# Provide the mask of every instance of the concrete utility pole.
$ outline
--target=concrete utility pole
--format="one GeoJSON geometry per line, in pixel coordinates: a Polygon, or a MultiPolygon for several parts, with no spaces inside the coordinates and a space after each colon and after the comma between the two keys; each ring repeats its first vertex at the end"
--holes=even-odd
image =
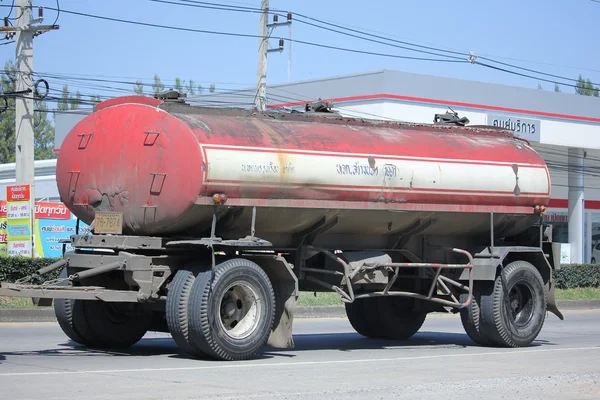
{"type": "Polygon", "coordinates": [[[15,126],[16,144],[15,148],[16,156],[16,184],[31,184],[31,195],[34,199],[34,99],[35,93],[33,71],[33,37],[49,31],[59,29],[58,25],[32,25],[43,21],[43,8],[38,8],[38,19],[32,20],[33,5],[31,0],[16,0],[17,27],[8,26],[0,27],[0,32],[14,32],[16,37],[16,71],[17,75],[15,93],[15,126]]]}
{"type": "Polygon", "coordinates": [[[291,22],[292,18],[292,14],[288,13],[289,39],[288,60],[288,82],[291,82],[292,72],[292,24],[291,22]]]}
{"type": "MultiPolygon", "coordinates": [[[[15,35],[16,47],[15,61],[16,65],[15,100],[15,135],[16,185],[30,185],[30,203],[31,223],[32,229],[35,222],[35,207],[34,124],[34,98],[36,94],[33,73],[33,37],[48,31],[58,29],[57,25],[32,25],[43,21],[43,8],[38,8],[38,19],[32,20],[33,7],[32,0],[15,0],[15,8],[17,19],[16,27],[10,26],[6,17],[4,26],[0,27],[0,31],[15,35]]],[[[32,247],[31,255],[35,255],[33,231],[31,237],[32,247]]]]}
{"type": "Polygon", "coordinates": [[[31,25],[32,15],[32,0],[16,0],[16,11],[18,16],[16,29],[16,69],[17,73],[16,92],[25,94],[17,94],[15,98],[16,111],[15,115],[16,155],[16,185],[27,184],[31,185],[31,197],[34,198],[34,114],[33,87],[33,31],[29,29],[31,25]],[[32,92],[25,93],[28,89],[32,92]]]}
{"type": "MultiPolygon", "coordinates": [[[[272,24],[268,24],[269,6],[269,0],[262,0],[261,5],[260,33],[258,61],[257,76],[257,84],[255,100],[255,108],[259,111],[266,111],[266,82],[267,60],[267,54],[271,52],[282,52],[284,47],[284,39],[280,38],[278,47],[273,49],[268,49],[268,43],[270,35],[268,32],[269,27],[273,29],[280,26],[288,25],[291,27],[292,19],[292,14],[288,13],[286,22],[278,23],[278,15],[274,15],[272,24]]],[[[288,62],[288,76],[291,76],[291,52],[288,62]]],[[[290,29],[290,44],[291,42],[291,28],[290,29]]]]}
{"type": "Polygon", "coordinates": [[[269,2],[268,0],[261,0],[261,6],[260,31],[259,48],[257,74],[257,91],[255,105],[258,111],[265,111],[266,107],[266,80],[267,58],[267,49],[268,37],[267,33],[269,2]]]}

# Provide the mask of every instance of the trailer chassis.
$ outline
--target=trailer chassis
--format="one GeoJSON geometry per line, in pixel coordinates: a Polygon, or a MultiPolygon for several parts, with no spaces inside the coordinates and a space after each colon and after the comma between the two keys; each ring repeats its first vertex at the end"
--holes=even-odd
{"type": "MultiPolygon", "coordinates": [[[[397,297],[424,301],[442,306],[450,312],[459,312],[467,333],[476,342],[497,345],[515,346],[531,343],[531,338],[508,341],[499,339],[500,335],[489,326],[482,331],[478,330],[481,321],[471,321],[475,316],[479,319],[480,303],[495,293],[483,293],[477,282],[504,279],[504,269],[512,272],[528,260],[533,262],[523,267],[537,271],[544,284],[544,307],[563,319],[554,302],[550,256],[545,253],[541,225],[539,247],[517,246],[506,247],[494,246],[493,213],[491,213],[491,244],[486,250],[473,256],[469,251],[453,248],[448,250],[466,257],[467,263],[424,263],[414,255],[406,257],[412,262],[393,262],[388,254],[361,251],[336,254],[331,250],[313,246],[312,242],[318,235],[334,225],[337,221],[321,221],[317,228],[301,233],[298,247],[291,249],[278,249],[255,235],[256,207],[253,208],[250,236],[236,240],[224,240],[215,236],[218,208],[215,204],[210,237],[200,239],[128,236],[98,233],[71,236],[73,251],[64,254],[63,259],[13,283],[0,282],[0,296],[25,297],[120,304],[147,305],[152,309],[168,313],[169,282],[184,272],[193,277],[202,273],[186,266],[191,254],[201,254],[208,262],[205,269],[215,278],[222,265],[240,260],[245,268],[254,265],[261,268],[274,291],[273,306],[273,323],[270,328],[267,343],[275,347],[293,348],[292,330],[293,314],[299,291],[298,280],[304,280],[338,293],[346,306],[375,298],[386,299],[397,297]],[[399,278],[423,278],[432,280],[426,291],[395,290],[399,278]],[[306,261],[319,253],[338,264],[339,269],[313,268],[306,266],[306,261]],[[108,285],[86,284],[115,273],[120,274],[129,288],[112,288],[108,285]],[[63,273],[60,278],[37,284],[27,283],[62,268],[63,273]],[[403,269],[424,270],[426,275],[406,276],[399,274],[403,269]],[[462,270],[457,280],[441,273],[462,270]],[[294,265],[280,253],[287,253],[296,257],[294,265]],[[356,290],[362,286],[371,288],[365,291],[356,290]],[[226,255],[215,256],[216,252],[225,252],[226,255]],[[324,275],[333,280],[318,277],[324,275]]],[[[227,350],[227,345],[214,345],[209,338],[202,338],[200,347],[190,344],[190,337],[180,337],[178,332],[174,337],[180,346],[197,355],[204,354],[221,359],[242,359],[254,356],[256,347],[241,355],[227,350]]],[[[191,317],[184,313],[180,318],[182,324],[192,323],[191,317]]],[[[180,295],[191,302],[195,296],[187,292],[180,295]]],[[[97,340],[90,343],[105,343],[97,340]]]]}

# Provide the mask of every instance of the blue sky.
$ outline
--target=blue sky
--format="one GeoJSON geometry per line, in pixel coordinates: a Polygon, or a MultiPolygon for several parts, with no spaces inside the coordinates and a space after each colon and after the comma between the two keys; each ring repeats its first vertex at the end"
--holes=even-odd
{"type": "MultiPolygon", "coordinates": [[[[448,2],[431,0],[325,1],[308,0],[298,1],[271,0],[271,9],[282,9],[416,43],[478,54],[549,73],[575,78],[580,73],[600,84],[600,56],[596,21],[600,16],[600,3],[589,0],[521,0],[487,1],[467,0],[448,2]]],[[[206,87],[215,81],[217,89],[231,89],[255,85],[258,39],[180,32],[92,19],[62,12],[58,21],[61,29],[36,37],[34,45],[34,68],[35,72],[142,79],[149,84],[156,72],[168,86],[178,76],[186,80],[191,78],[206,87]]],[[[292,80],[303,80],[384,69],[389,69],[536,88],[539,81],[519,77],[465,63],[454,64],[405,60],[341,52],[293,43],[292,54],[292,80]]],[[[259,34],[259,14],[212,10],[154,3],[147,0],[58,0],[62,9],[146,22],[207,30],[253,34],[259,34]]],[[[298,23],[293,23],[293,39],[362,50],[416,56],[420,54],[340,35],[298,23]]],[[[288,81],[288,51],[268,55],[268,84],[284,83],[288,81]]],[[[232,5],[260,7],[260,0],[211,0],[232,5]]],[[[14,59],[15,44],[0,46],[0,59],[14,59]]],[[[33,5],[56,7],[56,0],[34,0],[33,5]]],[[[287,26],[274,31],[273,37],[288,37],[287,26]]],[[[44,23],[52,23],[57,13],[46,10],[44,23]]],[[[93,94],[100,89],[78,86],[84,94],[93,94]]],[[[544,89],[553,90],[553,84],[541,82],[544,89]]],[[[572,93],[574,88],[562,87],[562,91],[572,93]]],[[[0,14],[5,15],[9,9],[1,7],[0,14]]],[[[2,0],[0,4],[10,4],[12,0],[2,0]]],[[[60,83],[50,81],[55,90],[60,83]]],[[[276,47],[278,40],[272,39],[271,44],[276,47]]]]}

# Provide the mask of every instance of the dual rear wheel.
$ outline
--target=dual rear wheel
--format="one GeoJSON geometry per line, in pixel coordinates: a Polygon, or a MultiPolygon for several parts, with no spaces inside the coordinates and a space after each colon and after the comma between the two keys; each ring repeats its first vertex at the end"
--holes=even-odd
{"type": "MultiPolygon", "coordinates": [[[[109,349],[122,349],[127,348],[138,342],[148,331],[153,317],[152,313],[142,310],[137,303],[112,303],[100,301],[91,301],[63,299],[55,299],[54,306],[57,321],[65,334],[73,341],[82,345],[96,348],[109,349]]],[[[67,278],[67,270],[63,268],[60,277],[67,278]]],[[[72,285],[68,281],[64,281],[62,285],[72,285]]]]}
{"type": "MultiPolygon", "coordinates": [[[[476,282],[471,304],[460,311],[462,324],[467,334],[475,343],[485,346],[512,347],[522,347],[531,344],[539,334],[545,321],[547,296],[543,279],[539,271],[530,263],[523,261],[515,261],[504,267],[493,282],[476,282]]],[[[466,301],[466,295],[462,295],[460,301],[466,301]]]]}
{"type": "MultiPolygon", "coordinates": [[[[245,259],[231,259],[217,265],[214,269],[190,266],[177,271],[170,284],[166,304],[166,317],[168,329],[176,343],[184,352],[196,357],[207,357],[223,360],[242,360],[254,357],[267,342],[274,324],[275,310],[275,296],[273,287],[266,273],[257,264],[245,259]]],[[[126,348],[138,342],[150,328],[153,315],[140,309],[137,304],[57,299],[54,303],[56,317],[64,333],[73,341],[89,347],[119,349],[126,348]]],[[[67,271],[63,270],[60,277],[67,277],[67,271]]]]}
{"type": "Polygon", "coordinates": [[[172,336],[181,349],[195,357],[207,357],[223,360],[242,360],[254,357],[268,340],[274,322],[275,308],[275,297],[273,288],[267,275],[257,264],[245,259],[231,259],[216,266],[214,270],[195,267],[189,267],[177,271],[169,289],[167,300],[167,322],[172,336]]]}

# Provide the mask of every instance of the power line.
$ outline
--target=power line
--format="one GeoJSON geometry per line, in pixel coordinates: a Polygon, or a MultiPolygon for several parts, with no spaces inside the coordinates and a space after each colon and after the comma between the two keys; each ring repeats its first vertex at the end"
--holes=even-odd
{"type": "Polygon", "coordinates": [[[553,83],[574,88],[581,88],[578,85],[568,84],[551,80],[545,78],[541,78],[526,74],[515,71],[513,71],[503,68],[484,63],[478,61],[474,61],[474,65],[475,64],[488,68],[511,74],[529,78],[534,79],[540,81],[540,80],[546,82],[553,83]]]}
{"type": "MultiPolygon", "coordinates": [[[[388,38],[363,32],[338,25],[332,23],[328,23],[321,20],[298,13],[292,12],[293,15],[318,22],[365,35],[394,42],[427,49],[457,54],[464,57],[458,57],[415,49],[409,47],[397,45],[367,38],[330,28],[321,26],[299,19],[294,20],[304,24],[333,32],[352,37],[372,42],[416,52],[462,60],[463,61],[468,54],[434,48],[388,38]]],[[[219,3],[212,3],[188,0],[179,0],[183,2],[178,2],[163,0],[148,0],[152,2],[171,4],[190,7],[249,13],[261,13],[260,9],[247,7],[231,6],[215,6],[219,3]]],[[[270,10],[268,14],[273,14],[282,13],[282,10],[270,10]]]]}
{"type": "Polygon", "coordinates": [[[58,21],[60,14],[60,9],[59,0],[56,0],[56,4],[57,14],[56,18],[53,24],[53,25],[57,25],[56,24],[58,21]]]}
{"type": "MultiPolygon", "coordinates": [[[[239,33],[216,31],[198,29],[172,26],[138,21],[134,21],[111,17],[97,15],[62,9],[61,12],[85,17],[122,23],[150,27],[170,30],[199,33],[236,37],[241,37],[258,39],[263,38],[259,35],[239,33]]],[[[366,51],[329,45],[313,42],[304,41],[296,39],[288,40],[295,43],[303,44],[309,46],[324,48],[334,50],[368,55],[420,61],[447,62],[466,62],[466,60],[437,59],[420,57],[415,57],[384,53],[366,51]]],[[[54,7],[47,7],[45,8],[56,10],[54,7]]]]}
{"type": "MultiPolygon", "coordinates": [[[[261,13],[260,9],[255,8],[234,6],[220,5],[217,3],[193,2],[188,2],[184,3],[172,1],[162,0],[149,0],[147,1],[158,3],[169,4],[183,6],[198,8],[219,10],[226,11],[230,11],[246,13],[261,13]]],[[[274,11],[269,11],[268,14],[274,14],[274,11]]]]}
{"type": "MultiPolygon", "coordinates": [[[[408,50],[445,57],[451,57],[448,54],[466,56],[468,53],[442,49],[438,47],[425,46],[414,43],[392,39],[384,36],[371,34],[365,31],[351,28],[298,13],[293,12],[296,21],[321,29],[331,31],[345,35],[385,45],[402,48],[408,50]],[[395,46],[390,43],[387,43],[362,37],[337,30],[303,21],[302,18],[349,31],[372,37],[419,48],[443,52],[447,54],[442,54],[423,51],[402,46],[395,46]]],[[[216,7],[221,10],[244,12],[259,12],[259,9],[250,7],[227,6],[217,3],[213,3],[191,0],[179,0],[190,4],[177,3],[171,1],[168,3],[173,4],[203,8],[216,7]]],[[[506,66],[537,74],[574,82],[579,82],[575,79],[548,73],[520,66],[514,64],[506,63],[487,57],[479,56],[479,58],[495,63],[506,66]]],[[[578,88],[580,87],[553,81],[547,81],[557,84],[578,88]]],[[[273,10],[272,13],[285,12],[281,10],[273,10]]],[[[538,78],[526,75],[522,76],[540,80],[538,78]]],[[[149,1],[166,2],[163,0],[151,0],[149,1]]],[[[511,73],[507,70],[497,69],[501,71],[511,73]]],[[[463,59],[458,57],[453,57],[456,59],[463,59]]],[[[599,84],[592,83],[594,86],[599,84]]],[[[479,65],[485,66],[480,63],[479,65]]]]}
{"type": "MultiPolygon", "coordinates": [[[[494,60],[486,57],[479,56],[477,57],[494,63],[496,63],[502,65],[507,66],[534,73],[547,76],[556,78],[571,81],[576,82],[580,81],[577,79],[569,78],[562,76],[546,73],[531,69],[530,69],[512,64],[508,63],[506,63],[494,60]]],[[[594,83],[591,84],[595,85],[599,85],[600,84],[594,83]]],[[[559,84],[563,84],[561,83],[556,83],[559,84]]],[[[575,86],[578,87],[580,86],[575,86]]]]}
{"type": "MultiPolygon", "coordinates": [[[[12,0],[12,4],[10,5],[10,9],[8,13],[6,18],[9,20],[11,19],[10,16],[11,15],[14,8],[15,2],[15,0],[12,0]]],[[[15,18],[13,19],[15,20],[19,18],[17,17],[15,18]]]]}

